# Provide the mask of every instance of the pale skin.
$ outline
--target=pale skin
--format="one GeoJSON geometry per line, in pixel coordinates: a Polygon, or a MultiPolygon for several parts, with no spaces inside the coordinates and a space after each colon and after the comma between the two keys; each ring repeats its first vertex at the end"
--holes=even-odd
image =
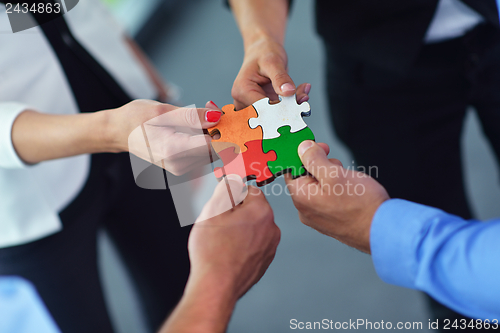
{"type": "MultiPolygon", "coordinates": [[[[184,108],[149,100],[136,100],[116,109],[107,110],[91,113],[68,115],[58,115],[28,110],[21,113],[14,122],[11,133],[13,145],[19,157],[27,164],[34,164],[45,161],[85,154],[111,152],[109,153],[130,152],[148,161],[156,164],[177,175],[185,173],[198,166],[201,159],[205,163],[209,150],[210,136],[201,134],[201,129],[216,125],[218,121],[207,121],[207,115],[210,111],[211,120],[220,116],[220,109],[212,102],[208,102],[204,108],[184,108]],[[149,150],[142,143],[145,139],[145,135],[128,137],[134,130],[142,127],[147,134],[149,150]],[[149,158],[153,154],[154,162],[149,158]],[[197,133],[189,129],[197,129],[197,133]]],[[[144,68],[157,89],[159,97],[167,99],[168,93],[159,75],[142,51],[132,39],[124,37],[139,62],[144,68]]]]}
{"type": "MultiPolygon", "coordinates": [[[[175,130],[176,126],[187,128],[207,128],[213,126],[218,122],[209,122],[205,120],[207,112],[214,111],[221,112],[213,105],[206,103],[212,108],[181,108],[171,105],[148,100],[136,100],[116,109],[100,111],[95,113],[68,115],[57,115],[40,113],[32,110],[23,111],[16,119],[12,128],[12,139],[14,147],[19,157],[28,164],[35,164],[43,161],[85,154],[109,152],[114,153],[129,151],[129,135],[137,128],[143,126],[148,128],[149,144],[153,145],[152,139],[163,144],[154,144],[155,147],[163,147],[166,151],[154,152],[165,159],[160,166],[175,174],[179,174],[186,170],[186,165],[193,165],[193,161],[208,154],[207,144],[211,140],[208,135],[198,134],[192,134],[175,130]]],[[[149,155],[146,149],[134,150],[135,145],[131,144],[132,152],[138,156],[149,161],[149,155]]],[[[142,136],[139,140],[145,140],[142,136]]]]}
{"type": "Polygon", "coordinates": [[[370,230],[373,217],[382,203],[389,199],[387,192],[377,181],[367,175],[357,171],[344,169],[341,162],[336,159],[328,159],[329,147],[325,144],[318,144],[310,140],[302,142],[298,149],[301,160],[311,176],[300,177],[294,180],[288,175],[285,179],[295,206],[298,210],[301,222],[324,234],[334,238],[348,245],[366,253],[371,253],[370,246],[370,230]],[[358,195],[353,189],[358,186],[358,195]]]}
{"type": "MultiPolygon", "coordinates": [[[[182,300],[159,332],[191,332],[216,333],[225,331],[237,300],[249,290],[264,274],[274,257],[280,238],[280,232],[274,221],[273,212],[263,193],[255,187],[246,187],[241,178],[229,175],[215,190],[212,198],[206,205],[192,230],[188,245],[191,264],[191,272],[182,300]],[[231,188],[235,202],[243,202],[227,210],[228,203],[227,186],[231,188]]],[[[222,112],[213,102],[208,102],[204,108],[184,108],[149,100],[135,100],[119,108],[91,113],[68,115],[60,115],[41,113],[34,110],[26,110],[17,117],[12,128],[12,143],[19,157],[26,163],[31,164],[83,154],[111,152],[116,153],[129,151],[149,161],[152,154],[155,163],[175,174],[182,174],[197,165],[197,161],[207,155],[210,136],[198,133],[199,131],[216,125],[222,112]],[[147,149],[142,151],[144,137],[130,134],[147,132],[147,149]]],[[[152,78],[162,97],[162,85],[157,76],[152,78]]],[[[149,63],[147,70],[151,75],[152,68],[149,63]]]]}
{"type": "Polygon", "coordinates": [[[280,239],[280,231],[274,222],[273,212],[263,193],[258,189],[250,185],[245,192],[245,185],[238,176],[230,175],[217,186],[211,199],[205,206],[191,232],[188,245],[191,267],[191,271],[184,294],[180,302],[160,331],[162,333],[176,332],[203,333],[220,333],[225,332],[236,302],[242,296],[262,277],[273,259],[280,239]],[[211,217],[224,206],[227,199],[227,186],[231,187],[231,192],[246,196],[243,203],[221,214],[211,217]]]}
{"type": "Polygon", "coordinates": [[[311,87],[310,83],[304,83],[296,87],[287,70],[287,56],[284,46],[288,9],[288,0],[230,0],[230,4],[243,39],[245,53],[243,63],[233,85],[232,92],[236,109],[241,109],[265,97],[269,97],[271,101],[278,101],[277,95],[288,96],[295,94],[299,104],[308,100],[311,87]]]}

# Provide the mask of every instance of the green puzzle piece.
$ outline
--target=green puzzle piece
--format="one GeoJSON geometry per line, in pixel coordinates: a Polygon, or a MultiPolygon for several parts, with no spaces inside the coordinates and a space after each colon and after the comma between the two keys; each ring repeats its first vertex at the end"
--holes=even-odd
{"type": "Polygon", "coordinates": [[[314,134],[309,127],[303,129],[294,133],[290,133],[291,127],[289,126],[284,126],[277,129],[281,136],[271,139],[264,139],[262,143],[264,154],[272,150],[276,152],[277,158],[275,161],[268,161],[268,167],[275,177],[277,177],[287,171],[291,173],[292,177],[298,177],[306,173],[298,154],[298,147],[300,143],[306,140],[315,140],[314,134]]]}

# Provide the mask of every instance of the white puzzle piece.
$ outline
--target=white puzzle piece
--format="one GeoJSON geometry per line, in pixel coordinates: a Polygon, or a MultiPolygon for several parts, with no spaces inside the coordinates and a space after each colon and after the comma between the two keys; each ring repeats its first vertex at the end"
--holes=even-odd
{"type": "Polygon", "coordinates": [[[296,101],[296,95],[295,95],[289,97],[279,96],[280,102],[276,104],[269,104],[269,98],[262,99],[254,103],[253,107],[257,110],[258,118],[250,118],[248,122],[251,129],[254,129],[261,125],[263,132],[263,139],[272,139],[280,136],[278,128],[285,126],[291,126],[291,133],[297,132],[307,127],[307,124],[303,121],[302,117],[306,116],[310,116],[311,112],[309,103],[305,102],[299,105],[296,101]]]}

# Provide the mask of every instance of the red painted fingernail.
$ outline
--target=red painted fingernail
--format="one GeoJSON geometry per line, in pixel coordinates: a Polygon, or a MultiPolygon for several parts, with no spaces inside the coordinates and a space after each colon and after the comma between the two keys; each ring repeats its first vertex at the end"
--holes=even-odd
{"type": "Polygon", "coordinates": [[[206,121],[211,122],[216,122],[220,120],[222,113],[223,112],[219,111],[209,110],[211,111],[207,111],[205,115],[206,121]]]}
{"type": "Polygon", "coordinates": [[[208,102],[210,103],[216,107],[216,108],[220,108],[211,100],[208,102]]]}

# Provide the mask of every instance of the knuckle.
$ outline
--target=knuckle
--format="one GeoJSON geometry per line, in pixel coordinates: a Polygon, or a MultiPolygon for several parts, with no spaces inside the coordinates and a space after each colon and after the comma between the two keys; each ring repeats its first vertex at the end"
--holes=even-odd
{"type": "Polygon", "coordinates": [[[288,74],[287,73],[287,72],[280,71],[280,72],[274,74],[274,81],[288,81],[290,79],[288,74]]]}
{"type": "Polygon", "coordinates": [[[272,223],[272,234],[275,239],[279,239],[281,236],[281,231],[279,227],[274,223],[274,220],[272,223]]]}
{"type": "Polygon", "coordinates": [[[281,230],[276,226],[274,234],[274,243],[276,244],[276,248],[279,243],[281,239],[281,230]]]}
{"type": "Polygon", "coordinates": [[[286,63],[282,56],[274,52],[270,52],[263,56],[262,58],[262,62],[265,64],[274,65],[272,66],[286,67],[285,63],[286,63]]]}
{"type": "Polygon", "coordinates": [[[307,207],[306,203],[305,202],[304,198],[300,197],[295,197],[295,199],[293,199],[294,204],[296,208],[299,212],[305,211],[307,207]]]}
{"type": "MultiPolygon", "coordinates": [[[[265,222],[273,221],[274,219],[273,213],[272,210],[268,204],[264,204],[255,200],[252,202],[251,213],[255,221],[259,221],[260,223],[265,222]]],[[[259,192],[258,196],[262,195],[259,192]]]]}
{"type": "Polygon", "coordinates": [[[165,145],[163,149],[163,154],[162,158],[163,158],[166,160],[171,160],[173,155],[176,153],[174,147],[171,145],[165,145]]]}
{"type": "Polygon", "coordinates": [[[200,122],[197,111],[196,109],[187,109],[185,113],[184,111],[184,116],[186,124],[193,127],[198,126],[196,125],[200,122]]]}
{"type": "Polygon", "coordinates": [[[183,173],[183,168],[180,168],[178,165],[172,164],[167,170],[171,173],[176,176],[181,176],[183,173]]]}
{"type": "Polygon", "coordinates": [[[236,81],[231,90],[231,95],[233,99],[237,100],[241,100],[242,96],[242,93],[239,85],[236,85],[236,81]]]}
{"type": "Polygon", "coordinates": [[[338,167],[341,167],[342,166],[342,162],[340,160],[333,158],[329,160],[331,161],[331,162],[338,167]]]}
{"type": "Polygon", "coordinates": [[[162,161],[158,161],[156,164],[160,167],[163,168],[170,173],[176,176],[178,176],[178,170],[175,165],[176,164],[169,163],[166,159],[162,161]]]}
{"type": "Polygon", "coordinates": [[[160,103],[157,104],[154,104],[152,107],[152,112],[154,117],[161,115],[166,112],[162,104],[160,103]]]}

